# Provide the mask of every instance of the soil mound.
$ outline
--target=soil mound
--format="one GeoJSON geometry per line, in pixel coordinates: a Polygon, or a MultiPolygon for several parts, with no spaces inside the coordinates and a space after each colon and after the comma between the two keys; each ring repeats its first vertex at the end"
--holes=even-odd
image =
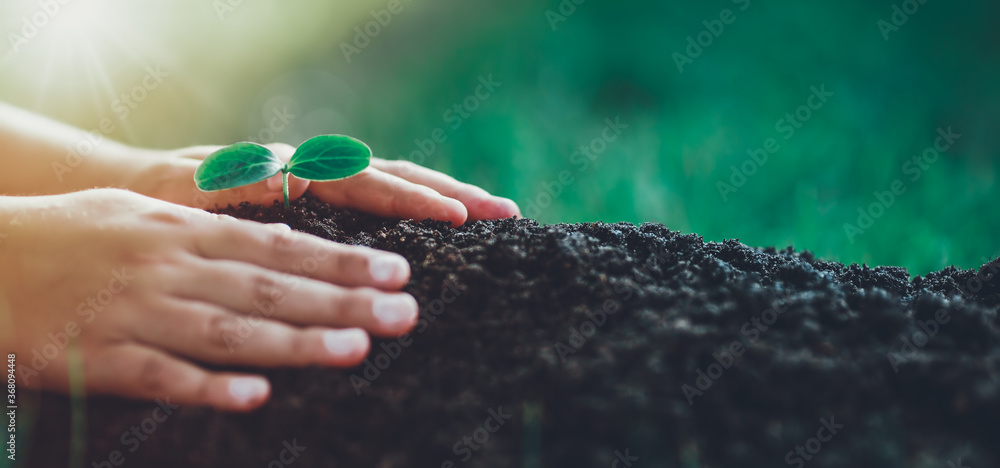
{"type": "MultiPolygon", "coordinates": [[[[507,467],[884,466],[897,467],[1000,466],[996,441],[1000,433],[1000,355],[997,311],[1000,301],[999,260],[974,271],[950,268],[911,280],[904,269],[839,264],[815,259],[809,252],[751,248],[734,240],[714,243],[655,224],[566,224],[542,226],[531,220],[483,221],[453,229],[440,222],[388,220],[333,208],[305,197],[290,209],[244,205],[227,213],[258,221],[287,223],[295,229],[340,242],[366,245],[402,254],[412,263],[412,280],[406,289],[421,303],[421,322],[407,340],[375,340],[367,364],[355,369],[283,369],[266,372],[273,385],[273,400],[251,414],[223,414],[204,408],[180,408],[137,445],[125,433],[148,417],[156,404],[97,399],[87,403],[87,466],[102,466],[113,450],[121,451],[128,466],[266,467],[507,467]]],[[[31,454],[36,466],[63,466],[69,449],[69,405],[64,397],[45,395],[31,454]]]]}

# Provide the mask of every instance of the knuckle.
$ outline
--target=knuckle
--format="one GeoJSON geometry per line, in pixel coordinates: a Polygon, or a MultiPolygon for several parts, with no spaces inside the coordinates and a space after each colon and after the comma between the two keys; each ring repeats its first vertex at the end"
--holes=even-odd
{"type": "Polygon", "coordinates": [[[296,250],[298,243],[297,237],[294,232],[288,231],[280,231],[275,229],[267,228],[266,240],[268,248],[271,254],[277,258],[284,258],[296,250]]]}
{"type": "Polygon", "coordinates": [[[184,265],[175,256],[167,254],[153,254],[133,253],[126,257],[123,263],[125,272],[131,272],[135,278],[125,283],[119,281],[117,287],[121,290],[121,294],[128,296],[145,292],[160,291],[172,294],[177,292],[181,283],[178,279],[184,276],[184,265]]]}
{"type": "Polygon", "coordinates": [[[329,298],[322,309],[328,314],[328,318],[333,324],[345,320],[343,319],[349,315],[349,290],[331,294],[329,298]]]}
{"type": "Polygon", "coordinates": [[[411,161],[407,160],[396,160],[391,163],[394,169],[402,173],[409,173],[418,170],[421,166],[411,161]]]}
{"type": "Polygon", "coordinates": [[[213,213],[196,209],[191,209],[189,219],[196,219],[206,221],[203,225],[205,229],[218,235],[238,240],[244,240],[252,237],[253,231],[246,228],[246,224],[255,224],[224,214],[213,213]]]}
{"type": "Polygon", "coordinates": [[[297,333],[289,338],[287,346],[289,358],[301,363],[309,362],[311,357],[315,353],[311,353],[311,345],[309,340],[305,339],[305,336],[301,336],[297,333]]]}
{"type": "Polygon", "coordinates": [[[369,253],[359,250],[352,250],[341,257],[341,265],[338,266],[349,268],[347,271],[352,271],[366,279],[370,277],[372,257],[369,253]]]}
{"type": "Polygon", "coordinates": [[[195,388],[194,399],[200,402],[207,402],[211,401],[211,384],[212,380],[209,375],[205,375],[199,378],[195,388]]]}
{"type": "Polygon", "coordinates": [[[208,215],[212,220],[220,222],[239,222],[239,220],[232,216],[224,214],[212,213],[208,213],[208,215]]]}
{"type": "Polygon", "coordinates": [[[277,279],[272,275],[265,273],[255,273],[250,280],[250,296],[254,304],[274,304],[281,297],[281,286],[277,279]]]}
{"type": "Polygon", "coordinates": [[[370,314],[373,310],[375,297],[378,293],[374,289],[366,288],[356,288],[345,292],[342,296],[338,304],[342,314],[370,314]]]}
{"type": "Polygon", "coordinates": [[[168,388],[170,381],[167,374],[167,363],[165,358],[156,355],[143,358],[138,376],[140,388],[147,394],[156,394],[161,393],[168,388]]]}
{"type": "Polygon", "coordinates": [[[192,216],[182,212],[182,210],[176,209],[166,209],[164,210],[158,210],[147,213],[142,217],[147,221],[158,224],[167,224],[176,226],[188,224],[192,216]]]}
{"type": "Polygon", "coordinates": [[[318,244],[315,247],[312,251],[312,257],[318,262],[322,262],[335,261],[338,256],[344,251],[346,245],[333,242],[323,241],[318,244]]]}
{"type": "Polygon", "coordinates": [[[214,348],[228,348],[226,337],[240,334],[238,328],[240,324],[238,316],[222,312],[215,313],[205,319],[202,325],[200,332],[203,342],[214,348]]]}
{"type": "Polygon", "coordinates": [[[335,272],[357,272],[353,268],[366,268],[365,273],[367,272],[367,263],[363,263],[353,260],[357,255],[351,249],[337,249],[331,251],[329,256],[324,260],[328,268],[335,272]]]}

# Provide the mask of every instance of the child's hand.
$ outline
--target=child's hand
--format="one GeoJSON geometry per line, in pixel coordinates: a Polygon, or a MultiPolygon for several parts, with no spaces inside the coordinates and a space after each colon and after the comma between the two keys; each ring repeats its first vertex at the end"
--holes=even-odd
{"type": "MultiPolygon", "coordinates": [[[[348,179],[330,182],[311,182],[289,176],[289,193],[291,200],[300,197],[308,190],[322,200],[336,206],[353,208],[388,217],[420,219],[430,218],[452,222],[456,227],[469,220],[508,218],[521,215],[517,205],[511,200],[493,196],[481,188],[460,182],[444,174],[404,161],[392,161],[373,158],[369,168],[348,179]]],[[[204,194],[196,189],[193,179],[194,172],[201,161],[220,147],[203,146],[187,148],[166,153],[166,157],[152,156],[157,162],[145,170],[126,186],[140,193],[183,205],[206,209],[221,207],[245,201],[269,205],[282,199],[280,174],[262,182],[234,189],[204,194]]],[[[269,148],[285,161],[291,158],[296,148],[283,144],[269,144],[269,148]]]]}
{"type": "Polygon", "coordinates": [[[146,399],[167,398],[178,404],[205,404],[228,410],[248,410],[264,402],[270,392],[266,379],[251,374],[208,371],[196,363],[258,367],[319,365],[350,366],[362,362],[370,346],[367,332],[391,337],[408,332],[416,322],[418,310],[414,298],[398,291],[409,279],[409,265],[397,254],[342,245],[288,230],[284,225],[271,226],[214,215],[120,190],[90,190],[63,195],[40,197],[0,197],[0,266],[0,323],[0,345],[18,355],[22,378],[18,383],[60,391],[68,390],[67,340],[70,334],[82,353],[86,392],[146,399]]]}
{"type": "Polygon", "coordinates": [[[521,215],[518,206],[511,200],[493,196],[480,187],[460,182],[449,176],[417,165],[407,161],[392,161],[373,158],[368,169],[350,178],[338,181],[311,183],[308,190],[323,200],[336,206],[349,207],[388,217],[415,219],[433,218],[438,220],[451,221],[454,227],[471,220],[508,218],[521,215]]]}

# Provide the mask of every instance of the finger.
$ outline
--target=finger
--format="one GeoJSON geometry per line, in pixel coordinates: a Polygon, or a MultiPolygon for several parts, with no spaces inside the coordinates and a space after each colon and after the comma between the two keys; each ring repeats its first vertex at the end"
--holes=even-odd
{"type": "Polygon", "coordinates": [[[203,230],[194,237],[194,250],[203,258],[233,260],[252,264],[272,270],[291,273],[345,286],[367,286],[392,290],[401,288],[409,280],[410,268],[406,260],[400,255],[360,246],[350,246],[329,241],[310,235],[247,221],[222,218],[203,222],[203,230]]]}
{"type": "Polygon", "coordinates": [[[387,217],[422,220],[427,218],[451,222],[454,227],[464,223],[469,216],[465,206],[457,200],[446,197],[431,188],[417,184],[373,168],[368,168],[353,177],[337,181],[312,183],[309,190],[325,202],[338,206],[354,208],[387,217]]]}
{"type": "Polygon", "coordinates": [[[95,392],[147,400],[157,399],[168,405],[208,405],[219,409],[233,411],[244,411],[252,409],[266,401],[270,392],[270,385],[264,377],[234,373],[213,373],[158,350],[135,344],[121,344],[106,349],[92,360],[86,375],[88,387],[95,392]]]}
{"type": "Polygon", "coordinates": [[[509,199],[493,196],[483,189],[474,185],[461,182],[445,174],[426,168],[405,160],[385,160],[377,159],[372,159],[371,165],[380,170],[397,176],[417,184],[428,186],[443,195],[460,201],[467,207],[470,220],[487,219],[499,219],[513,217],[520,217],[521,213],[516,203],[509,199]]]}
{"type": "Polygon", "coordinates": [[[171,298],[165,299],[162,312],[143,318],[142,322],[134,324],[135,338],[146,344],[203,362],[264,367],[321,365],[345,367],[357,365],[363,360],[370,346],[368,334],[357,328],[335,330],[316,327],[301,329],[257,315],[251,316],[240,315],[208,303],[171,298]]]}
{"type": "Polygon", "coordinates": [[[173,292],[176,296],[208,303],[249,316],[261,317],[297,324],[344,328],[359,327],[378,335],[397,336],[407,332],[415,325],[418,317],[418,307],[414,297],[404,293],[387,293],[370,288],[345,288],[307,278],[279,273],[233,261],[195,261],[188,270],[188,274],[173,292]]]}

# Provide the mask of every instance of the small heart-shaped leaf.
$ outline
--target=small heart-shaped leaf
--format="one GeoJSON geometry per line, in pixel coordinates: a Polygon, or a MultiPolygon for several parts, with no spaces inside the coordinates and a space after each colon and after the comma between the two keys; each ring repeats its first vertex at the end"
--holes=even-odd
{"type": "Polygon", "coordinates": [[[262,181],[279,173],[284,166],[281,160],[268,148],[250,142],[241,142],[223,148],[209,155],[200,165],[195,173],[195,181],[198,189],[208,192],[233,188],[262,181]]]}
{"type": "Polygon", "coordinates": [[[298,147],[291,159],[288,168],[289,172],[299,178],[315,181],[327,181],[343,179],[355,175],[368,167],[372,153],[370,148],[364,143],[357,139],[342,135],[321,135],[308,140],[298,147]]]}

